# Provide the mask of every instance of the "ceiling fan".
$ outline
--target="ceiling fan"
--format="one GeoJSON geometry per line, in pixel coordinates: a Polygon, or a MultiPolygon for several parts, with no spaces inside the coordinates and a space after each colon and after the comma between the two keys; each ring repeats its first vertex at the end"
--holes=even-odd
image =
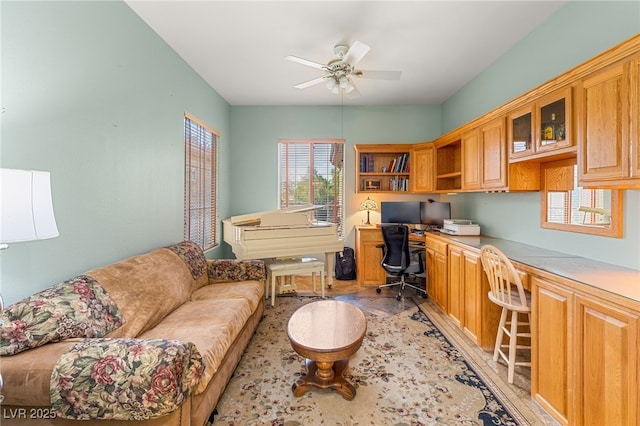
{"type": "Polygon", "coordinates": [[[369,51],[370,47],[362,42],[356,41],[350,46],[342,44],[335,45],[333,50],[336,58],[330,60],[326,65],[291,55],[284,58],[285,59],[325,71],[325,75],[293,86],[299,89],[307,88],[321,83],[326,82],[326,86],[332,93],[339,94],[341,89],[352,96],[360,94],[353,82],[353,77],[383,80],[400,80],[401,71],[376,71],[356,69],[356,66],[369,51]]]}

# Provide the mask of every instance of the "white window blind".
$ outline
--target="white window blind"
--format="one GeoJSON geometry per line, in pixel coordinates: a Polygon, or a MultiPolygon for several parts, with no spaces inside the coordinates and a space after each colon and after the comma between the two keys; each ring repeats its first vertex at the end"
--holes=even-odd
{"type": "Polygon", "coordinates": [[[308,204],[324,206],[310,213],[310,219],[338,224],[338,233],[340,238],[344,237],[344,141],[339,139],[319,140],[278,140],[279,164],[279,208],[285,208],[308,204]]]}
{"type": "Polygon", "coordinates": [[[218,132],[188,114],[185,114],[184,123],[185,162],[184,239],[197,243],[204,251],[217,245],[217,181],[217,148],[218,132]]]}

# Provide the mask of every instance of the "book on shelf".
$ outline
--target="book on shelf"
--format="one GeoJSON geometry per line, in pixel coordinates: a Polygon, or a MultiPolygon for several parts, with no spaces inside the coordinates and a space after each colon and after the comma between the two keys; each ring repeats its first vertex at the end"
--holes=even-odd
{"type": "Polygon", "coordinates": [[[394,173],[404,173],[408,172],[409,162],[409,154],[407,153],[403,153],[405,154],[400,154],[396,159],[392,160],[393,164],[393,167],[390,167],[390,171],[394,173]]]}
{"type": "Polygon", "coordinates": [[[369,153],[364,153],[360,154],[360,172],[373,172],[374,170],[374,159],[373,154],[369,153]]]}
{"type": "Polygon", "coordinates": [[[400,177],[396,177],[389,180],[389,190],[392,191],[408,191],[409,187],[409,180],[408,178],[400,177]]]}

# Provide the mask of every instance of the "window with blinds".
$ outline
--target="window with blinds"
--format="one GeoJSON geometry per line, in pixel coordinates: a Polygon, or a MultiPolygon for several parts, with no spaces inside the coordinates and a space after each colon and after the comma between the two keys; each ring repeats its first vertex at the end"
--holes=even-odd
{"type": "Polygon", "coordinates": [[[306,204],[322,205],[322,208],[310,212],[310,219],[338,224],[338,233],[340,238],[344,238],[344,173],[343,169],[344,157],[344,140],[332,139],[330,140],[278,140],[279,164],[279,171],[278,175],[279,185],[279,208],[293,207],[306,204]]]}
{"type": "Polygon", "coordinates": [[[217,150],[218,132],[190,115],[185,114],[184,123],[185,167],[184,212],[184,239],[197,243],[204,251],[218,245],[217,234],[217,150]]]}

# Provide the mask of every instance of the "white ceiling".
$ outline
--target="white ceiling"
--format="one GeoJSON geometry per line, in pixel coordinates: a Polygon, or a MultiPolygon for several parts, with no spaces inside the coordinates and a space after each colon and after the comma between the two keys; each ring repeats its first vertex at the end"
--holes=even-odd
{"type": "Polygon", "coordinates": [[[358,39],[372,48],[356,68],[368,70],[395,70],[403,72],[399,81],[355,79],[360,96],[354,99],[344,95],[344,105],[386,105],[441,104],[560,8],[565,1],[452,1],[310,1],[124,0],[132,9],[207,82],[231,105],[340,105],[342,96],[333,94],[322,84],[305,89],[295,89],[294,85],[324,75],[321,70],[285,60],[285,56],[293,55],[324,64],[334,57],[333,46],[338,43],[349,44],[358,39]]]}

